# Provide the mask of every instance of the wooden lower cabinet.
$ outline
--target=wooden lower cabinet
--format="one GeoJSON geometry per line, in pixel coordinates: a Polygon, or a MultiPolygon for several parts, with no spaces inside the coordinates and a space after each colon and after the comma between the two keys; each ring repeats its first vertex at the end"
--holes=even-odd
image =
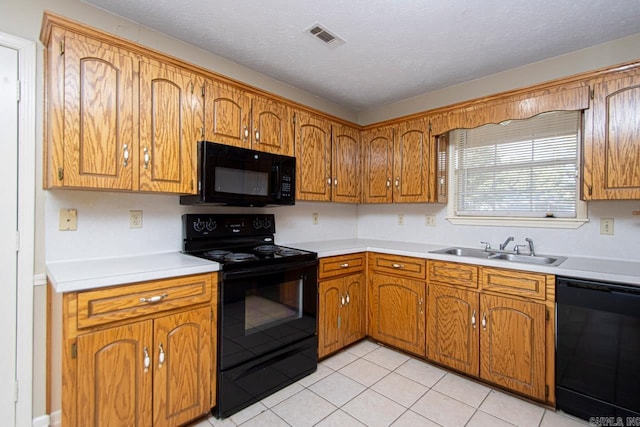
{"type": "Polygon", "coordinates": [[[321,259],[320,268],[318,326],[318,356],[322,358],[344,347],[365,337],[366,333],[365,321],[366,309],[366,276],[364,272],[365,258],[364,253],[345,256],[321,259]]]}
{"type": "Polygon", "coordinates": [[[379,273],[374,273],[370,279],[369,286],[369,335],[379,341],[407,351],[420,356],[425,356],[426,336],[425,330],[426,322],[425,282],[419,280],[379,273]]]}
{"type": "MultiPolygon", "coordinates": [[[[208,274],[161,280],[98,290],[56,294],[50,288],[51,309],[49,313],[50,329],[49,407],[51,412],[62,411],[62,426],[175,426],[182,425],[207,413],[215,400],[215,386],[213,370],[215,362],[216,299],[216,274],[208,274]],[[142,305],[146,305],[140,298],[152,297],[154,287],[163,290],[165,297],[148,305],[155,308],[154,314],[141,314],[133,310],[124,310],[118,319],[98,326],[78,328],[79,312],[101,310],[101,303],[114,299],[114,293],[120,293],[124,299],[128,293],[142,305]],[[183,304],[185,297],[203,302],[175,309],[183,304]],[[85,306],[77,302],[86,299],[92,302],[85,306]],[[205,293],[198,293],[197,288],[205,289],[205,293]]],[[[111,310],[115,312],[123,306],[114,305],[111,310]]]]}
{"type": "Polygon", "coordinates": [[[519,393],[527,395],[539,400],[545,400],[545,306],[539,303],[498,296],[484,294],[479,296],[482,315],[480,322],[480,377],[488,381],[501,385],[519,393]]]}
{"type": "Polygon", "coordinates": [[[478,332],[479,318],[478,292],[471,291],[466,289],[432,284],[429,288],[428,297],[428,317],[427,321],[428,329],[427,358],[473,376],[477,376],[479,371],[479,336],[478,332]]]}

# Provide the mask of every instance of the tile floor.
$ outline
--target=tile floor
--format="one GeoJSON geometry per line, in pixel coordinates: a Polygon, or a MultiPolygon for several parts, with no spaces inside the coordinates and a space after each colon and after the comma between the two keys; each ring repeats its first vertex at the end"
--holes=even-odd
{"type": "Polygon", "coordinates": [[[472,381],[396,351],[365,340],[321,362],[316,372],[224,420],[211,417],[196,422],[190,427],[233,426],[251,427],[306,426],[330,427],[371,426],[461,426],[476,427],[487,426],[558,427],[585,426],[586,422],[544,408],[472,381]]]}

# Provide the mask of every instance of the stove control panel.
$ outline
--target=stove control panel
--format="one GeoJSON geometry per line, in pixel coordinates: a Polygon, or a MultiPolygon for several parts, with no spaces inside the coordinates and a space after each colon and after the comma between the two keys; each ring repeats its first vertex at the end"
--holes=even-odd
{"type": "Polygon", "coordinates": [[[187,240],[210,237],[250,236],[255,236],[275,233],[275,219],[273,214],[186,214],[182,216],[183,228],[183,239],[187,240]]]}

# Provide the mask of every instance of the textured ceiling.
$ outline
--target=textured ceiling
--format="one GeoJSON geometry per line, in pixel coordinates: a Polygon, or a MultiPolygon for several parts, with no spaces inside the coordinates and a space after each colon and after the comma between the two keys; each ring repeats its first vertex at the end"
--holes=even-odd
{"type": "Polygon", "coordinates": [[[341,0],[84,0],[89,3],[177,38],[355,111],[369,110],[383,105],[640,32],[640,0],[341,0]],[[318,22],[346,41],[342,46],[331,47],[306,34],[306,30],[318,22]]]}

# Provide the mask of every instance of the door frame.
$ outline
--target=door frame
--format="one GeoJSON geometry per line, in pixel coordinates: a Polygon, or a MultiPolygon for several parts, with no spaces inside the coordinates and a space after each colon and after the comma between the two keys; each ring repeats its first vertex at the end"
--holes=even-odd
{"type": "Polygon", "coordinates": [[[17,245],[18,250],[17,287],[17,328],[16,357],[16,375],[18,383],[16,410],[16,425],[21,426],[33,425],[33,404],[32,382],[33,378],[33,318],[35,222],[35,184],[36,166],[35,157],[36,135],[36,83],[37,79],[36,68],[36,42],[0,32],[0,45],[18,50],[18,73],[20,84],[20,100],[18,104],[18,227],[19,235],[17,245]]]}

